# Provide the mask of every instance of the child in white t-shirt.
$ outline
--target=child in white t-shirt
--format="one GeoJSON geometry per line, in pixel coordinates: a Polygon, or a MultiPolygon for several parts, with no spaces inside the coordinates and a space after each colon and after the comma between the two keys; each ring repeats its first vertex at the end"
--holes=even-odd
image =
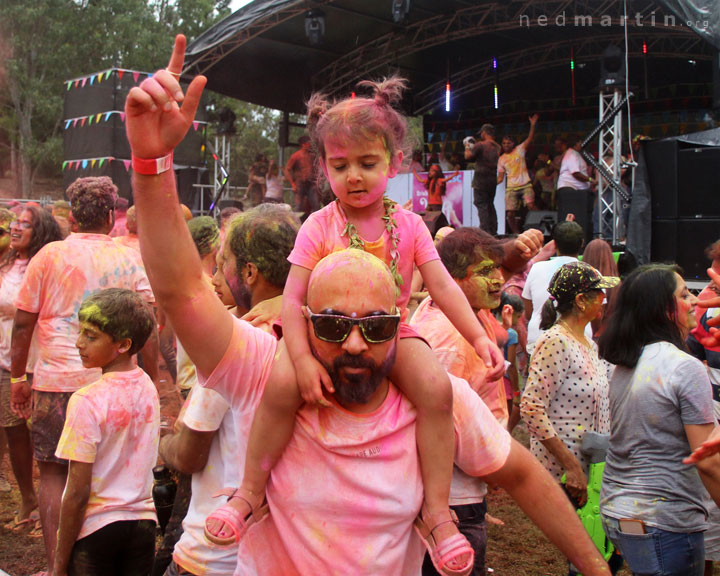
{"type": "Polygon", "coordinates": [[[76,343],[84,368],[102,368],[102,378],[75,392],[70,399],[64,428],[56,452],[57,457],[69,460],[69,471],[61,506],[57,544],[52,569],[54,576],[70,574],[138,576],[148,574],[153,563],[156,517],[152,497],[152,469],[156,462],[159,436],[159,398],[153,382],[134,362],[132,357],[143,347],[155,327],[153,311],[134,291],[113,288],[96,293],[85,300],[79,309],[80,333],[76,343]]]}

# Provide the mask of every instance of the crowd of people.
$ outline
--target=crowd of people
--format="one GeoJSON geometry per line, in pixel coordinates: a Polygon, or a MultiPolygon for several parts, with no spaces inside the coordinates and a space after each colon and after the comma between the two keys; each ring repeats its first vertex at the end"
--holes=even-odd
{"type": "MultiPolygon", "coordinates": [[[[538,116],[526,141],[495,143],[491,125],[483,126],[479,143],[467,142],[466,156],[477,161],[473,189],[485,223],[493,220],[485,199],[505,177],[516,235],[501,239],[481,228],[445,228],[433,238],[420,217],[385,197],[386,184],[403,165],[406,119],[395,109],[405,87],[400,77],[362,84],[372,94],[333,102],[317,93],[308,102],[308,134],[285,170],[299,200],[293,208],[279,201],[268,178],[250,191],[257,207],[190,219],[179,201],[169,158],[190,127],[205,84],[203,76],[179,89],[186,39],[178,35],[169,65],[130,91],[125,105],[127,134],[133,157],[133,204],[124,214],[126,234],[112,238],[118,210],[117,190],[108,178],[82,178],[69,187],[70,210],[59,204],[57,214],[29,204],[18,215],[0,210],[0,415],[23,504],[9,529],[40,531],[44,540],[49,574],[185,575],[429,574],[484,575],[488,486],[503,488],[568,560],[570,574],[610,575],[625,561],[634,574],[708,575],[720,547],[720,433],[715,433],[720,337],[715,329],[720,277],[715,275],[701,301],[690,294],[675,266],[653,264],[618,274],[609,245],[598,239],[584,247],[587,231],[570,217],[556,225],[547,245],[538,230],[521,231],[519,209],[553,197],[536,195],[524,162],[538,116]],[[608,441],[598,518],[612,543],[596,547],[575,511],[587,503],[590,459],[585,441],[593,434],[608,441]],[[179,475],[175,505],[160,549],[156,552],[152,470],[159,462],[179,475]],[[175,422],[161,422],[157,391],[161,354],[185,400],[175,422]],[[307,183],[322,173],[336,199],[322,207],[307,183]],[[521,418],[531,434],[530,451],[509,434],[521,418]],[[38,494],[32,482],[32,459],[40,469],[38,494]]],[[[257,172],[279,178],[279,168],[259,157],[257,172]]],[[[720,244],[708,252],[720,273],[720,244]]]]}

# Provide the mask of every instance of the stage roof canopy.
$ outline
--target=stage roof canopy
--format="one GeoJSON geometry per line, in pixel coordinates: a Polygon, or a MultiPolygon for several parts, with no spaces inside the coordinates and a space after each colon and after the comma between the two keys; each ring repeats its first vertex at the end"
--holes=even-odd
{"type": "Polygon", "coordinates": [[[630,85],[640,87],[711,82],[714,47],[720,47],[720,3],[715,0],[627,0],[627,20],[623,3],[616,0],[510,0],[504,1],[458,0],[256,0],[224,19],[189,45],[185,73],[208,75],[210,90],[253,103],[302,114],[305,101],[314,89],[343,96],[352,92],[358,80],[381,77],[397,71],[411,81],[404,109],[416,115],[444,109],[446,82],[450,82],[453,109],[491,107],[497,83],[501,102],[571,97],[571,63],[573,59],[576,94],[585,96],[597,90],[600,76],[600,57],[611,43],[624,49],[627,33],[630,85]],[[305,31],[308,17],[323,16],[325,30],[319,43],[313,45],[305,31]],[[394,21],[393,6],[410,8],[399,22],[394,21]]]}

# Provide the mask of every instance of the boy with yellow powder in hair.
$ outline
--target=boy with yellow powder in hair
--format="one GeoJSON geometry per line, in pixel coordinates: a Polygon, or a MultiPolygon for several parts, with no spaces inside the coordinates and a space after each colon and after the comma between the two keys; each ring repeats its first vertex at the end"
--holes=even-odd
{"type": "Polygon", "coordinates": [[[156,517],[152,497],[152,468],[156,463],[159,434],[159,398],[153,382],[134,362],[132,357],[143,347],[154,327],[153,311],[131,290],[113,288],[98,292],[85,300],[79,309],[80,332],[76,345],[85,368],[102,368],[102,376],[99,380],[75,392],[69,400],[65,424],[55,455],[69,461],[69,471],[61,505],[59,529],[52,573],[56,576],[69,574],[138,576],[148,574],[153,563],[156,517]]]}

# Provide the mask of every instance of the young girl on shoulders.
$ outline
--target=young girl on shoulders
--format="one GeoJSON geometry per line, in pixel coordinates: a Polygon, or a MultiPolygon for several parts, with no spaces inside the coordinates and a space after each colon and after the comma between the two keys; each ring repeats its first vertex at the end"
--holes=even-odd
{"type": "MultiPolygon", "coordinates": [[[[307,317],[338,316],[338,325],[343,324],[343,310],[309,310],[305,303],[310,274],[317,262],[329,253],[350,247],[365,250],[385,261],[396,280],[398,291],[397,309],[386,313],[404,313],[410,293],[413,264],[417,264],[430,295],[485,361],[502,371],[503,357],[495,344],[490,341],[473,313],[464,294],[442,265],[428,230],[421,218],[385,197],[387,181],[396,175],[402,162],[406,125],[405,118],[393,108],[405,87],[405,81],[394,76],[380,83],[362,82],[374,92],[373,98],[354,98],[332,103],[316,93],[308,104],[308,126],[321,168],[337,200],[310,216],[301,228],[289,260],[292,265],[283,296],[282,320],[287,349],[295,369],[291,382],[281,382],[275,373],[270,378],[252,427],[242,488],[235,490],[227,503],[207,519],[206,536],[214,542],[225,545],[241,537],[253,519],[252,512],[261,506],[270,472],[290,438],[295,425],[295,413],[303,401],[328,406],[321,388],[334,393],[333,383],[325,367],[313,356],[307,334],[307,317]],[[287,390],[300,390],[290,399],[287,390]]],[[[473,549],[454,524],[448,505],[454,450],[451,381],[424,340],[405,324],[400,327],[396,361],[388,377],[417,408],[416,435],[426,499],[416,526],[423,537],[437,569],[445,575],[468,574],[473,566],[473,549]]],[[[383,336],[362,327],[369,348],[383,336]]],[[[341,344],[349,334],[340,332],[331,341],[341,344]]],[[[357,378],[356,371],[345,376],[357,378]]]]}

